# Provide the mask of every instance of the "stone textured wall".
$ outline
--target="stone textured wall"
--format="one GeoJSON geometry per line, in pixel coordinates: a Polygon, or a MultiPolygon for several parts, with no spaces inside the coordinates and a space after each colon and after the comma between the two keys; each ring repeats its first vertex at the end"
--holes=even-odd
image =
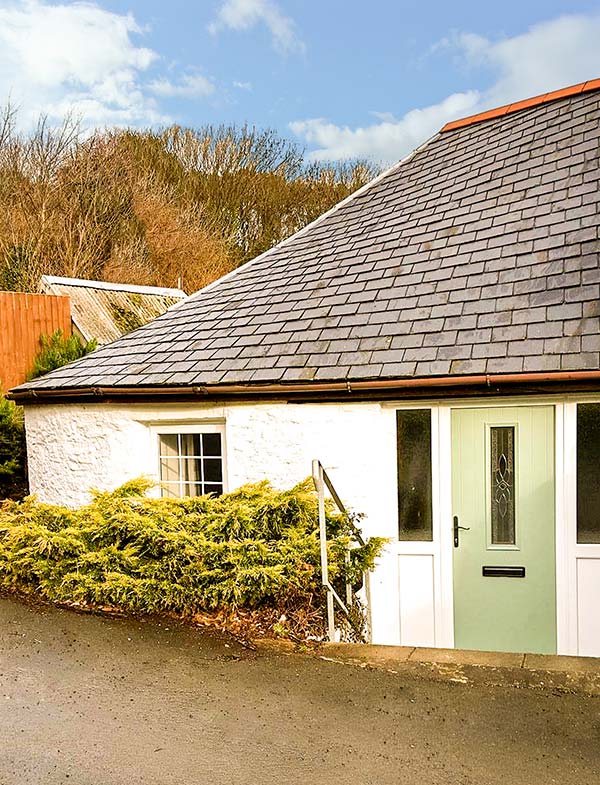
{"type": "Polygon", "coordinates": [[[147,473],[150,465],[148,459],[151,448],[149,429],[117,409],[94,405],[26,406],[25,411],[30,489],[44,502],[76,506],[89,500],[90,488],[111,489],[127,479],[147,473]]]}
{"type": "Polygon", "coordinates": [[[25,407],[31,489],[45,502],[78,505],[89,499],[89,488],[111,489],[128,479],[144,474],[157,479],[158,453],[156,430],[162,423],[170,425],[221,421],[225,423],[226,469],[229,489],[266,478],[279,487],[288,487],[310,475],[312,458],[319,458],[329,472],[342,496],[354,508],[379,521],[374,527],[391,535],[395,529],[395,441],[393,412],[375,404],[310,404],[302,405],[271,403],[212,407],[174,405],[155,407],[96,404],[25,407]]]}

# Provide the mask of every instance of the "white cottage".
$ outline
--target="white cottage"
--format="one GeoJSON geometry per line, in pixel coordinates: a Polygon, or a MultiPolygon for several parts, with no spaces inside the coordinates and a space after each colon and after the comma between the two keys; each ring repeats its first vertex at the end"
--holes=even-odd
{"type": "Polygon", "coordinates": [[[42,500],[75,505],[85,501],[90,486],[110,488],[141,474],[157,477],[167,495],[214,493],[265,478],[286,487],[309,475],[313,457],[322,461],[344,501],[364,515],[364,533],[391,539],[371,583],[372,636],[375,643],[600,655],[600,326],[599,199],[600,84],[598,80],[450,124],[414,153],[300,232],[175,307],[156,320],[79,361],[13,390],[13,397],[25,406],[31,486],[42,500]]]}

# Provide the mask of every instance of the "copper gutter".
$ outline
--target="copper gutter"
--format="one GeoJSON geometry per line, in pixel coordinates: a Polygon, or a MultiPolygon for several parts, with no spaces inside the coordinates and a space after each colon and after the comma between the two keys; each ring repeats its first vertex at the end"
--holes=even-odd
{"type": "Polygon", "coordinates": [[[337,393],[347,394],[371,392],[389,392],[412,389],[470,387],[482,387],[489,388],[502,385],[521,385],[526,384],[600,381],[600,370],[584,371],[515,373],[509,374],[486,374],[461,376],[417,377],[397,379],[324,382],[252,384],[221,384],[194,386],[118,387],[88,387],[13,391],[9,395],[13,400],[31,402],[52,399],[84,398],[88,399],[109,398],[146,398],[199,397],[280,396],[284,397],[318,393],[337,393]]]}

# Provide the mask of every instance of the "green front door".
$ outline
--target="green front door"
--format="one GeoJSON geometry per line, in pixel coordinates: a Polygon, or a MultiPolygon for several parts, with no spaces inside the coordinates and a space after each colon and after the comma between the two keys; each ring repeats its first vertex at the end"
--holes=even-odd
{"type": "Polygon", "coordinates": [[[455,643],[456,648],[521,652],[556,653],[556,620],[554,486],[554,409],[546,406],[456,409],[452,413],[452,469],[454,608],[455,643]]]}

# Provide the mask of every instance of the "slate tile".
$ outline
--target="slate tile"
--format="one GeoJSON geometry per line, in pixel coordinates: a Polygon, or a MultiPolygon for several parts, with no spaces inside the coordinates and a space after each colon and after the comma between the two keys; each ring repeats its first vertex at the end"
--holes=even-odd
{"type": "Polygon", "coordinates": [[[580,318],[583,314],[582,302],[573,302],[571,303],[554,306],[549,306],[547,310],[547,317],[549,321],[553,321],[580,318]]]}
{"type": "Polygon", "coordinates": [[[347,378],[350,366],[336,365],[330,366],[322,366],[318,368],[314,379],[323,381],[330,380],[344,380],[347,378]]]}
{"type": "Polygon", "coordinates": [[[541,322],[525,325],[527,329],[527,337],[533,339],[562,337],[564,330],[563,326],[565,322],[559,321],[554,321],[552,322],[541,322]]]}
{"type": "Polygon", "coordinates": [[[552,338],[544,339],[543,354],[556,354],[579,353],[581,350],[581,336],[570,336],[572,337],[552,338]]]}
{"type": "Polygon", "coordinates": [[[397,378],[410,377],[415,375],[417,362],[391,362],[383,364],[381,376],[385,378],[397,378]]]}
{"type": "Polygon", "coordinates": [[[524,359],[523,357],[514,357],[495,358],[491,358],[487,360],[486,373],[519,373],[523,371],[524,359]]]}
{"type": "Polygon", "coordinates": [[[472,344],[458,346],[456,345],[439,347],[437,353],[437,360],[466,360],[470,359],[472,350],[472,344]]]}
{"type": "Polygon", "coordinates": [[[593,352],[600,352],[600,334],[593,335],[583,335],[581,341],[582,341],[581,348],[582,352],[588,353],[593,352]]]}
{"type": "Polygon", "coordinates": [[[575,354],[567,354],[561,356],[561,370],[597,370],[600,366],[600,355],[598,351],[594,352],[588,352],[582,351],[575,354]]]}
{"type": "Polygon", "coordinates": [[[426,361],[418,361],[415,372],[415,376],[421,377],[436,376],[444,376],[450,374],[451,360],[436,359],[438,360],[426,361]]]}
{"type": "Polygon", "coordinates": [[[507,350],[507,342],[497,342],[495,343],[485,343],[472,345],[471,357],[474,359],[496,357],[506,357],[509,353],[507,350]]]}
{"type": "Polygon", "coordinates": [[[308,359],[310,355],[306,354],[297,353],[293,354],[281,354],[278,358],[275,366],[294,367],[304,367],[307,363],[308,359]]]}
{"type": "Polygon", "coordinates": [[[546,371],[556,371],[560,370],[561,364],[561,355],[539,355],[535,356],[523,357],[523,372],[546,371]]]}
{"type": "Polygon", "coordinates": [[[486,372],[487,360],[483,358],[478,359],[458,359],[452,360],[451,364],[450,373],[454,375],[484,374],[486,372]]]}

